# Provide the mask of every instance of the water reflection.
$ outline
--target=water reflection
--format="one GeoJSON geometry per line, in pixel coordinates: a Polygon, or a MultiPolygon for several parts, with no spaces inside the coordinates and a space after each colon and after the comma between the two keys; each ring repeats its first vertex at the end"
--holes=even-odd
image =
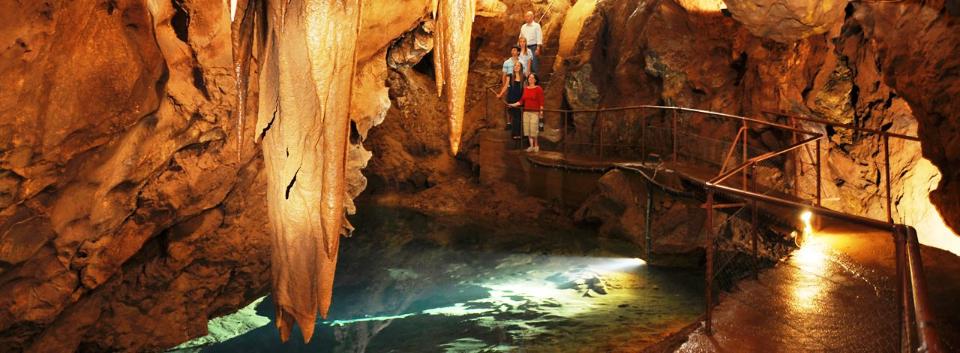
{"type": "MultiPolygon", "coordinates": [[[[411,211],[368,207],[353,221],[359,232],[343,242],[329,319],[318,323],[317,332],[308,345],[294,335],[289,343],[281,344],[273,323],[255,328],[226,330],[219,336],[189,343],[177,351],[232,352],[345,352],[510,351],[537,350],[555,351],[573,346],[607,352],[613,346],[638,347],[656,340],[664,333],[694,322],[702,307],[702,272],[651,268],[636,258],[634,245],[599,238],[589,233],[531,228],[511,224],[511,230],[498,229],[498,225],[480,224],[463,219],[437,220],[411,211]]],[[[247,317],[217,320],[230,322],[271,320],[274,315],[269,297],[254,308],[246,309],[247,317]]],[[[211,321],[211,333],[225,325],[211,321]]]]}
{"type": "Polygon", "coordinates": [[[790,262],[801,270],[796,272],[796,279],[793,283],[793,303],[798,311],[809,312],[819,309],[818,302],[824,285],[827,266],[829,248],[822,239],[816,237],[811,233],[806,234],[803,246],[792,254],[790,262]]]}

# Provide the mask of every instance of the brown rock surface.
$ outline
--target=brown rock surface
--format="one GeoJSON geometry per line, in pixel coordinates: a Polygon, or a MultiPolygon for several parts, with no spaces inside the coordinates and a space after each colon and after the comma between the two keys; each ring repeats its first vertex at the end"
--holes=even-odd
{"type": "MultiPolygon", "coordinates": [[[[206,318],[238,308],[267,290],[269,228],[264,220],[268,198],[265,165],[255,142],[266,127],[253,124],[257,116],[237,110],[239,96],[245,112],[257,112],[258,79],[238,87],[233,42],[252,41],[248,75],[259,76],[264,39],[237,35],[241,23],[258,23],[250,33],[262,33],[263,14],[242,0],[233,25],[225,2],[108,0],[0,3],[0,74],[4,78],[0,96],[0,347],[14,351],[152,351],[204,334],[206,318]]],[[[433,25],[427,0],[394,1],[379,7],[377,0],[366,0],[356,72],[350,79],[355,91],[343,156],[343,199],[333,208],[354,212],[352,201],[367,185],[359,170],[370,160],[372,177],[385,191],[401,185],[428,192],[400,199],[442,212],[467,212],[481,206],[487,216],[523,219],[558,217],[552,209],[503,185],[489,195],[466,180],[470,162],[477,163],[478,129],[501,126],[500,105],[486,94],[499,83],[499,69],[526,9],[543,15],[547,55],[559,54],[554,64],[544,68],[548,107],[603,107],[655,103],[674,104],[753,116],[767,110],[809,115],[870,128],[920,134],[922,144],[893,141],[894,219],[934,219],[931,206],[923,203],[932,183],[940,183],[931,198],[945,224],[960,230],[960,148],[952,141],[960,132],[957,74],[960,40],[955,2],[850,4],[845,15],[820,17],[814,30],[777,29],[763,39],[732,6],[733,19],[713,10],[717,2],[612,0],[566,2],[479,1],[474,25],[465,98],[461,154],[447,155],[447,108],[436,94],[431,58],[433,25]],[[778,44],[776,36],[801,33],[804,38],[778,44]],[[920,148],[939,173],[918,158],[920,148]],[[455,198],[462,192],[472,204],[455,198]]],[[[884,219],[879,139],[837,130],[825,146],[824,195],[827,206],[884,219]]],[[[636,238],[639,213],[609,191],[587,206],[605,234],[636,238]]],[[[710,119],[690,126],[711,139],[729,138],[736,128],[710,119]]],[[[757,128],[749,134],[762,148],[783,147],[790,136],[757,128]]],[[[662,205],[668,231],[697,209],[662,205]]],[[[589,140],[598,127],[594,116],[574,116],[578,138],[589,140]]],[[[544,138],[558,142],[560,119],[548,116],[544,138]]],[[[800,181],[784,180],[785,184],[813,182],[808,164],[800,181]]]]}
{"type": "MultiPolygon", "coordinates": [[[[647,245],[647,236],[651,237],[651,257],[647,262],[659,265],[700,266],[697,262],[702,255],[706,235],[703,231],[706,213],[698,202],[664,193],[660,191],[654,191],[650,218],[650,234],[645,233],[647,196],[650,191],[643,177],[613,169],[598,180],[598,192],[585,202],[576,212],[574,216],[577,222],[597,224],[599,235],[627,239],[645,252],[647,245]]],[[[751,248],[750,223],[739,218],[732,218],[726,213],[716,212],[716,222],[721,225],[718,237],[720,250],[741,251],[751,248]]],[[[786,246],[785,234],[779,234],[765,226],[766,231],[760,237],[758,252],[762,258],[776,261],[793,248],[786,246]]]]}
{"type": "Polygon", "coordinates": [[[0,69],[6,79],[0,97],[0,158],[6,198],[0,213],[0,344],[9,351],[157,350],[205,332],[205,319],[245,304],[263,290],[266,277],[266,229],[257,215],[264,210],[259,156],[252,144],[237,150],[238,125],[232,119],[235,102],[229,15],[220,4],[170,3],[72,1],[22,4],[5,1],[0,36],[5,44],[0,69]]]}
{"type": "Polygon", "coordinates": [[[843,10],[847,4],[847,0],[724,0],[729,10],[737,20],[744,24],[749,31],[759,37],[767,37],[782,43],[790,43],[809,36],[824,33],[842,20],[843,10]]]}
{"type": "Polygon", "coordinates": [[[943,176],[930,198],[940,211],[945,221],[956,233],[960,233],[960,156],[960,146],[955,142],[960,133],[960,102],[956,98],[960,93],[960,55],[960,6],[950,1],[927,3],[905,2],[894,4],[868,4],[858,7],[854,17],[862,23],[867,35],[874,39],[878,46],[878,66],[883,67],[882,74],[884,83],[895,89],[909,104],[918,123],[918,133],[923,142],[923,155],[939,168],[943,176]]]}
{"type": "MultiPolygon", "coordinates": [[[[231,50],[234,39],[257,55],[264,38],[231,37],[231,29],[259,34],[264,19],[258,8],[241,1],[236,23],[230,24],[229,11],[221,3],[119,1],[107,2],[74,1],[22,6],[5,2],[0,37],[5,42],[0,70],[7,79],[0,98],[0,250],[0,345],[12,351],[155,351],[206,333],[206,318],[227,313],[262,295],[267,290],[269,242],[263,215],[266,210],[264,163],[254,142],[263,129],[255,130],[255,115],[236,112],[238,82],[240,76],[246,112],[257,112],[258,80],[246,80],[243,73],[258,76],[260,60],[247,60],[238,75],[231,50]]],[[[353,200],[367,184],[359,172],[371,155],[359,146],[369,128],[383,120],[387,107],[385,48],[393,38],[367,42],[370,58],[357,68],[356,96],[365,103],[351,108],[357,137],[347,149],[344,208],[353,213],[353,200]]],[[[415,26],[424,13],[396,12],[364,28],[381,33],[402,33],[415,26]]]]}

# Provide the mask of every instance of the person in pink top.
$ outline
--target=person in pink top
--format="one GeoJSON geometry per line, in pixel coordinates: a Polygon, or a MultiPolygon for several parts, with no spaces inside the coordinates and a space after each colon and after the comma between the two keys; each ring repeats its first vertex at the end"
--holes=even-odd
{"type": "Polygon", "coordinates": [[[539,120],[542,119],[544,99],[543,89],[538,84],[538,76],[532,73],[528,75],[527,86],[524,88],[523,95],[520,100],[509,105],[515,107],[522,105],[524,109],[523,116],[523,134],[527,136],[531,146],[525,151],[530,152],[539,152],[538,136],[539,134],[539,120]]]}

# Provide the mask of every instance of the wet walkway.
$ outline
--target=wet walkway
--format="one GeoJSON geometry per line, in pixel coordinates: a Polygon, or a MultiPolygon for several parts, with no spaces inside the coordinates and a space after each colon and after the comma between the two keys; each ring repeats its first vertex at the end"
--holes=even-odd
{"type": "MultiPolygon", "coordinates": [[[[844,226],[833,225],[818,233],[787,259],[773,268],[762,272],[757,280],[744,280],[730,293],[724,293],[714,312],[712,337],[705,335],[702,328],[694,332],[676,352],[897,352],[899,343],[893,242],[887,233],[844,226]]],[[[960,257],[938,249],[923,247],[922,254],[932,303],[938,320],[940,333],[948,352],[960,351],[960,279],[960,257]]]]}

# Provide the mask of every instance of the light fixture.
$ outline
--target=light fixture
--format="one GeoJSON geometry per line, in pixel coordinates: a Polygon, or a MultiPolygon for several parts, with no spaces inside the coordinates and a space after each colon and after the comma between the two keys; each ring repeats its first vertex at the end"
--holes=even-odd
{"type": "Polygon", "coordinates": [[[806,210],[800,214],[800,218],[803,223],[803,238],[807,238],[813,235],[813,229],[811,221],[813,216],[812,211],[806,210]]]}

